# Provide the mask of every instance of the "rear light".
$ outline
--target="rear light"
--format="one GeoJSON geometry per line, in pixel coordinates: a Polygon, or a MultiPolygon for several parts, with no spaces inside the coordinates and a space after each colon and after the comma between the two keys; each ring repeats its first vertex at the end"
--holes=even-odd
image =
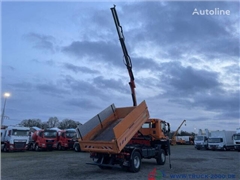
{"type": "Polygon", "coordinates": [[[97,157],[97,153],[91,152],[90,154],[90,158],[92,158],[97,157]]]}
{"type": "Polygon", "coordinates": [[[126,157],[124,156],[130,156],[130,153],[124,152],[120,153],[122,154],[117,154],[116,157],[122,159],[126,157]]]}
{"type": "Polygon", "coordinates": [[[123,159],[124,157],[124,155],[122,154],[118,154],[116,157],[120,159],[123,159]]]}

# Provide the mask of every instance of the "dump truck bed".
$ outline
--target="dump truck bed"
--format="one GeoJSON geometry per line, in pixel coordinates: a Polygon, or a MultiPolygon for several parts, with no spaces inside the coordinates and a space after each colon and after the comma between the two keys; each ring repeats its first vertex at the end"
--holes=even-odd
{"type": "Polygon", "coordinates": [[[145,101],[137,106],[133,107],[128,107],[116,108],[113,104],[98,114],[88,121],[83,125],[79,125],[77,129],[80,137],[78,140],[82,151],[97,152],[116,154],[120,152],[126,145],[129,141],[137,132],[141,127],[149,118],[149,113],[145,101]]]}

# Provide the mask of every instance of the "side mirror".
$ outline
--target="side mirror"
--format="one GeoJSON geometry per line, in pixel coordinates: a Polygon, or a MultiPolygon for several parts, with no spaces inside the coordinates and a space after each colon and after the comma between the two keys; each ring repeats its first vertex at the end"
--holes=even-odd
{"type": "Polygon", "coordinates": [[[168,134],[170,131],[170,125],[171,124],[167,123],[168,127],[168,134]]]}

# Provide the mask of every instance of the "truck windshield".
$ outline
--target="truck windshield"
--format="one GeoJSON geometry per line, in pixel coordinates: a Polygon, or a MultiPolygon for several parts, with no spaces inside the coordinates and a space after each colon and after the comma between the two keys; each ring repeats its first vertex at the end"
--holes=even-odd
{"type": "Polygon", "coordinates": [[[68,138],[72,138],[76,136],[76,132],[66,132],[66,137],[68,138]]]}
{"type": "Polygon", "coordinates": [[[238,135],[234,134],[236,135],[233,136],[234,140],[240,140],[240,134],[238,135]]]}
{"type": "Polygon", "coordinates": [[[13,131],[12,135],[17,136],[28,136],[29,132],[28,130],[21,130],[13,129],[13,131]]]}
{"type": "Polygon", "coordinates": [[[44,137],[53,138],[55,138],[57,136],[57,132],[55,131],[44,131],[44,137]]]}
{"type": "Polygon", "coordinates": [[[203,136],[196,136],[195,139],[195,141],[202,141],[203,140],[203,136]]]}
{"type": "Polygon", "coordinates": [[[151,128],[151,123],[147,122],[148,123],[144,123],[142,126],[142,128],[151,128]]]}
{"type": "Polygon", "coordinates": [[[223,139],[221,138],[209,138],[208,142],[211,143],[218,143],[223,142],[223,139]]]}

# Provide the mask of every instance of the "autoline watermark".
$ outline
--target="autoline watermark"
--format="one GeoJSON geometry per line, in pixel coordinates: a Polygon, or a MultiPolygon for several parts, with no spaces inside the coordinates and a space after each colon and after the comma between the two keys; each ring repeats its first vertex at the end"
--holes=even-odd
{"type": "Polygon", "coordinates": [[[192,13],[192,15],[202,15],[200,16],[207,15],[213,16],[216,15],[230,15],[231,11],[230,13],[230,10],[223,10],[218,8],[210,9],[211,10],[207,9],[203,9],[205,10],[195,8],[192,13]]]}

